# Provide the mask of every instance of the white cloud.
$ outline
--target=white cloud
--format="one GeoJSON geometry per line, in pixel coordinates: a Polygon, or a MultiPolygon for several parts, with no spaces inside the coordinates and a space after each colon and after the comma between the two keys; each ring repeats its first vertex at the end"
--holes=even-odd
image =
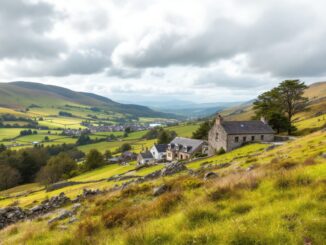
{"type": "Polygon", "coordinates": [[[65,0],[15,0],[2,0],[0,11],[0,64],[1,80],[29,80],[67,86],[73,89],[93,91],[117,99],[127,99],[141,97],[179,98],[200,101],[235,100],[249,99],[285,78],[301,78],[308,81],[317,81],[326,76],[325,46],[326,36],[325,15],[326,3],[321,0],[316,0],[313,5],[309,0],[289,0],[285,2],[280,0],[229,0],[177,0],[173,1],[155,0],[116,0],[112,1],[90,0],[69,1],[65,0]]]}

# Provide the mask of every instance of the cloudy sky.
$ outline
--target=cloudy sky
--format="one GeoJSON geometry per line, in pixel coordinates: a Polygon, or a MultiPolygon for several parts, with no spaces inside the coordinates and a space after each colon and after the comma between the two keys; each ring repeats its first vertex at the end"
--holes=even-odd
{"type": "Polygon", "coordinates": [[[199,102],[238,101],[251,99],[261,92],[274,86],[283,79],[299,78],[308,83],[324,80],[326,76],[326,1],[320,0],[140,0],[0,0],[0,82],[20,80],[38,82],[66,87],[74,90],[94,92],[121,101],[137,102],[142,101],[179,99],[199,102]]]}

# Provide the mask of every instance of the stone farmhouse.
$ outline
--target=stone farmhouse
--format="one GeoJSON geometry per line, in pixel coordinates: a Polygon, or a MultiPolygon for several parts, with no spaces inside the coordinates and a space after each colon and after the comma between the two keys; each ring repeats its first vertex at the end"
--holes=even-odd
{"type": "Polygon", "coordinates": [[[205,141],[201,140],[185,138],[181,137],[176,137],[174,140],[169,143],[167,149],[166,153],[166,157],[167,161],[182,160],[186,160],[191,158],[197,153],[202,153],[203,149],[205,145],[205,141]]]}
{"type": "Polygon", "coordinates": [[[138,165],[140,165],[152,163],[155,161],[151,152],[149,151],[144,151],[146,152],[142,152],[138,154],[137,159],[138,165]]]}
{"type": "Polygon", "coordinates": [[[164,161],[166,158],[166,152],[168,145],[166,144],[154,144],[152,148],[151,147],[150,151],[153,157],[156,161],[164,161]]]}
{"type": "Polygon", "coordinates": [[[208,142],[209,146],[208,153],[209,155],[213,155],[222,148],[226,151],[230,151],[234,149],[239,147],[248,142],[270,142],[274,140],[274,131],[263,118],[261,120],[247,121],[224,121],[222,115],[217,115],[214,125],[209,132],[208,138],[208,142]]]}

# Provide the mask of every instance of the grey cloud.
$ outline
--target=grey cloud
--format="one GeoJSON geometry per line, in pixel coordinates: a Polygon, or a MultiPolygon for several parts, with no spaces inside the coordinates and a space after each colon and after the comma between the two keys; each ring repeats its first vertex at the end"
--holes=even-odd
{"type": "Polygon", "coordinates": [[[0,17],[0,59],[23,58],[43,58],[56,56],[67,48],[64,41],[47,37],[45,34],[50,31],[53,27],[55,19],[58,13],[55,10],[50,4],[41,2],[33,3],[29,1],[17,0],[14,1],[10,0],[1,0],[0,17]]]}
{"type": "Polygon", "coordinates": [[[107,70],[107,74],[108,76],[117,77],[124,79],[133,78],[140,78],[142,74],[142,71],[137,69],[124,69],[112,67],[107,70]]]}
{"type": "Polygon", "coordinates": [[[217,18],[206,25],[203,31],[194,36],[182,34],[176,31],[169,31],[157,30],[155,34],[149,33],[137,42],[132,41],[132,49],[119,50],[118,54],[123,63],[128,66],[141,68],[148,67],[167,67],[173,65],[189,65],[204,66],[212,62],[232,57],[238,54],[246,54],[249,60],[250,71],[263,73],[267,72],[277,76],[309,76],[325,74],[326,70],[326,62],[324,58],[326,53],[325,42],[326,27],[322,26],[314,11],[307,5],[300,3],[294,5],[285,3],[280,6],[277,0],[274,4],[270,4],[257,20],[249,25],[240,24],[231,19],[217,18]],[[146,46],[142,45],[145,39],[150,40],[146,46]],[[312,40],[316,36],[316,40],[312,40]]]}
{"type": "MultiPolygon", "coordinates": [[[[45,64],[36,60],[34,64],[27,66],[29,65],[17,64],[8,68],[13,73],[15,73],[21,76],[27,76],[31,77],[42,76],[65,76],[77,74],[81,75],[98,73],[104,70],[108,66],[110,66],[110,62],[109,58],[96,51],[92,50],[82,50],[84,51],[73,52],[68,54],[66,58],[48,60],[45,64]]],[[[30,63],[32,61],[26,61],[30,63]]]]}

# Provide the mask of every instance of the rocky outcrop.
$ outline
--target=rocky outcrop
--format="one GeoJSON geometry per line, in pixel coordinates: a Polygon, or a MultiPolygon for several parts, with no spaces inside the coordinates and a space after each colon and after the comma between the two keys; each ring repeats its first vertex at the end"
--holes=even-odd
{"type": "Polygon", "coordinates": [[[206,181],[210,179],[217,178],[218,176],[218,174],[214,172],[207,172],[206,174],[205,172],[204,179],[206,181]]]}
{"type": "Polygon", "coordinates": [[[160,175],[161,176],[167,176],[175,174],[182,171],[187,170],[187,167],[181,162],[172,162],[174,163],[167,164],[166,167],[161,170],[160,175]]]}
{"type": "Polygon", "coordinates": [[[35,206],[30,209],[25,209],[25,210],[19,207],[8,207],[1,209],[0,210],[0,229],[1,229],[11,224],[28,219],[31,219],[48,213],[52,211],[57,208],[61,207],[66,204],[70,202],[70,198],[66,197],[64,193],[60,193],[59,195],[43,201],[40,205],[35,206]]]}
{"type": "Polygon", "coordinates": [[[156,196],[157,196],[161,195],[169,190],[169,186],[168,186],[164,184],[164,185],[159,186],[154,188],[153,191],[153,195],[156,196]]]}

